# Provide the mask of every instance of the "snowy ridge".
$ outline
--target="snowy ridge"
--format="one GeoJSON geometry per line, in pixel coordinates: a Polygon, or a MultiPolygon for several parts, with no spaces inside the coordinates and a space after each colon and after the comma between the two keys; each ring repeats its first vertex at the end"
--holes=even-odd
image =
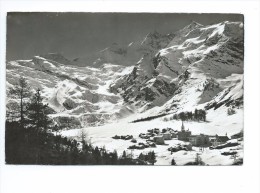
{"type": "Polygon", "coordinates": [[[176,35],[165,48],[159,50],[152,55],[144,55],[137,64],[132,73],[115,81],[112,85],[113,90],[121,89],[126,91],[120,94],[130,103],[137,103],[142,105],[140,98],[144,101],[145,106],[149,105],[152,108],[166,102],[162,110],[170,110],[173,105],[173,101],[178,101],[182,110],[192,109],[200,104],[210,101],[213,97],[224,89],[221,84],[216,88],[211,88],[215,91],[208,93],[204,90],[204,86],[208,84],[209,80],[218,84],[223,81],[227,77],[234,73],[243,74],[243,28],[239,22],[224,22],[210,26],[203,26],[195,22],[192,23],[176,33],[176,35]],[[169,88],[160,93],[160,89],[164,88],[165,86],[169,88]],[[150,82],[159,82],[159,84],[153,85],[150,82]],[[191,95],[193,99],[185,97],[191,95]],[[157,103],[158,100],[164,102],[157,103]],[[131,88],[131,92],[127,91],[131,88]]]}

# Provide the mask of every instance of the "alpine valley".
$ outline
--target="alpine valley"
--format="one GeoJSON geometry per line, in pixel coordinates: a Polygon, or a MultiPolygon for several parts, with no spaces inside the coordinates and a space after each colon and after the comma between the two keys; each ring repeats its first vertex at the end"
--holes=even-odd
{"type": "MultiPolygon", "coordinates": [[[[80,141],[82,132],[84,132],[89,143],[99,147],[104,147],[110,151],[116,150],[120,156],[125,151],[137,158],[142,153],[154,151],[156,155],[155,165],[170,165],[174,158],[176,165],[189,165],[199,160],[204,165],[230,165],[243,162],[243,95],[244,51],[244,28],[242,22],[225,22],[204,26],[198,23],[194,22],[176,32],[165,34],[154,32],[147,34],[142,40],[132,42],[127,45],[120,45],[116,43],[94,54],[90,57],[82,57],[71,60],[58,53],[44,53],[27,60],[8,61],[6,65],[6,85],[7,93],[17,82],[21,76],[27,80],[33,90],[40,89],[45,103],[48,103],[52,111],[49,117],[64,128],[59,131],[61,135],[80,141]],[[181,132],[190,133],[187,139],[181,139],[181,132]],[[206,139],[208,146],[201,145],[197,140],[206,139]],[[205,112],[204,117],[200,119],[195,118],[199,112],[205,112]]],[[[9,95],[6,99],[7,110],[20,102],[9,95]]]]}

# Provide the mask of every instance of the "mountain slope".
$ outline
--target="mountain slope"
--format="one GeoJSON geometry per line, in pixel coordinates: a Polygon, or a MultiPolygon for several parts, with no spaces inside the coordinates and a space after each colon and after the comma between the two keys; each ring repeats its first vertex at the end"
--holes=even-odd
{"type": "Polygon", "coordinates": [[[160,49],[164,48],[174,36],[173,34],[166,34],[168,35],[161,34],[155,31],[155,32],[147,34],[144,39],[140,40],[141,41],[132,42],[127,45],[120,45],[114,42],[111,46],[104,49],[96,53],[89,57],[84,57],[84,56],[76,59],[75,64],[82,66],[86,66],[99,67],[103,65],[105,63],[111,63],[113,64],[126,66],[135,65],[140,59],[143,55],[152,54],[160,49]]]}
{"type": "MultiPolygon", "coordinates": [[[[107,64],[98,69],[89,67],[81,67],[61,64],[39,56],[35,56],[32,60],[21,60],[8,62],[6,68],[7,93],[10,86],[11,88],[17,82],[20,76],[24,76],[29,82],[33,90],[40,88],[46,103],[49,103],[50,107],[54,109],[57,112],[52,117],[74,117],[80,120],[83,125],[97,125],[102,123],[106,120],[122,117],[132,112],[131,107],[123,105],[121,97],[109,92],[108,89],[109,83],[114,79],[123,75],[133,68],[131,67],[127,67],[125,68],[117,65],[107,64]]],[[[7,102],[13,100],[9,97],[7,102]]]]}
{"type": "MultiPolygon", "coordinates": [[[[164,104],[159,112],[172,111],[178,109],[183,111],[193,109],[198,105],[202,104],[214,100],[215,95],[226,89],[224,84],[222,85],[229,76],[237,74],[241,83],[243,76],[238,75],[243,73],[243,25],[239,22],[224,22],[209,26],[203,26],[194,22],[178,32],[165,48],[159,50],[153,56],[144,56],[137,64],[131,73],[116,80],[111,86],[113,91],[121,94],[128,104],[134,103],[142,107],[146,106],[145,110],[164,104]]],[[[230,79],[230,88],[239,83],[230,79]]],[[[239,98],[242,96],[237,96],[234,98],[239,98]]]]}
{"type": "MultiPolygon", "coordinates": [[[[45,101],[57,112],[51,116],[57,119],[72,118],[79,121],[75,127],[95,126],[110,122],[117,121],[121,118],[129,117],[136,118],[169,114],[185,111],[191,111],[197,108],[205,108],[214,114],[214,110],[223,106],[223,112],[230,108],[243,108],[243,40],[243,24],[239,22],[230,22],[226,21],[218,24],[204,26],[195,22],[174,33],[165,35],[156,32],[150,33],[141,41],[133,42],[125,46],[115,44],[93,55],[91,60],[84,60],[84,56],[76,61],[71,61],[59,54],[52,53],[34,57],[30,60],[20,60],[8,62],[6,67],[7,85],[7,90],[14,85],[20,76],[24,76],[29,82],[33,89],[41,88],[45,101]],[[78,64],[83,61],[86,67],[79,67],[78,64]]],[[[7,102],[14,100],[8,97],[7,102]]]]}

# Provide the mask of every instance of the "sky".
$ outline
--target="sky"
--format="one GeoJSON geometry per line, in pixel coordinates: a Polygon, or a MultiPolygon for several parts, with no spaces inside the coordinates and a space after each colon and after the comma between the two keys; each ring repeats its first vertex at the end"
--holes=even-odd
{"type": "Polygon", "coordinates": [[[94,53],[108,47],[114,43],[123,44],[128,44],[131,42],[143,39],[148,33],[156,31],[165,34],[174,32],[181,29],[193,21],[205,25],[217,23],[224,21],[243,21],[243,15],[237,14],[192,14],[162,13],[74,13],[70,12],[56,13],[40,12],[36,13],[30,12],[12,12],[7,14],[7,40],[6,57],[7,61],[21,59],[30,59],[34,56],[49,53],[60,53],[69,59],[89,56],[94,53]]]}

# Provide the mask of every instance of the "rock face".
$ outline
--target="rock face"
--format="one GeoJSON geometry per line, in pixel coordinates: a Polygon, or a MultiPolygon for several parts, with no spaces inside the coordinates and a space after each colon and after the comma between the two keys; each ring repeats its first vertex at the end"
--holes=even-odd
{"type": "Polygon", "coordinates": [[[140,40],[141,41],[132,42],[127,45],[118,45],[117,43],[113,43],[111,46],[104,49],[96,53],[89,57],[84,57],[78,58],[73,62],[78,65],[83,66],[99,67],[106,63],[109,63],[119,65],[127,66],[134,65],[145,55],[154,55],[154,53],[168,45],[174,36],[174,34],[166,34],[168,35],[161,34],[155,31],[155,32],[147,34],[144,39],[140,40]]]}
{"type": "MultiPolygon", "coordinates": [[[[33,89],[41,88],[45,101],[57,112],[52,117],[72,116],[81,122],[81,126],[98,125],[136,113],[142,116],[154,116],[164,113],[174,113],[184,111],[190,111],[196,108],[216,109],[222,106],[238,108],[243,107],[243,80],[244,38],[243,23],[226,21],[215,25],[204,26],[195,22],[172,34],[163,35],[156,32],[147,34],[142,41],[133,42],[125,46],[115,44],[93,55],[91,59],[80,58],[74,61],[70,61],[60,54],[47,54],[34,57],[30,60],[20,60],[8,62],[6,67],[7,89],[13,86],[21,75],[25,77],[33,89]]],[[[8,98],[7,103],[15,101],[8,98]]]]}
{"type": "MultiPolygon", "coordinates": [[[[209,26],[203,26],[194,22],[177,32],[172,36],[167,36],[169,39],[164,39],[163,43],[159,46],[155,43],[157,39],[161,39],[157,33],[146,37],[145,42],[153,48],[150,52],[146,52],[135,66],[131,73],[115,81],[111,86],[111,90],[120,93],[126,102],[150,108],[160,105],[165,104],[166,101],[180,101],[179,104],[188,103],[192,101],[185,102],[181,102],[178,96],[183,97],[185,90],[189,90],[191,95],[198,98],[198,100],[186,107],[191,108],[199,104],[211,101],[214,97],[226,87],[219,84],[219,82],[233,74],[243,74],[243,24],[238,22],[224,22],[209,26]],[[195,86],[197,90],[192,91],[195,86]],[[175,94],[176,100],[173,99],[175,94]]],[[[173,104],[167,104],[167,109],[171,110],[173,104]]]]}
{"type": "Polygon", "coordinates": [[[47,54],[39,56],[51,62],[57,63],[65,65],[73,65],[73,62],[69,60],[62,55],[58,53],[49,53],[47,54]]]}

